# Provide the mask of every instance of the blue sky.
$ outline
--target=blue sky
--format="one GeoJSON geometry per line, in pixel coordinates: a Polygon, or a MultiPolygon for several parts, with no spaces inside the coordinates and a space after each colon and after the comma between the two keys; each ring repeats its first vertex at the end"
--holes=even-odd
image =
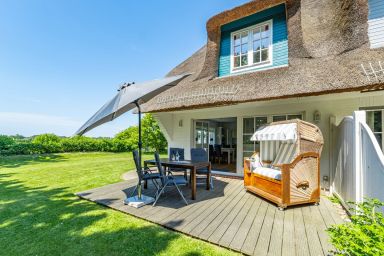
{"type": "MultiPolygon", "coordinates": [[[[114,95],[119,84],[132,81],[144,81],[164,76],[169,70],[188,57],[206,43],[205,23],[213,15],[246,2],[248,0],[201,0],[189,1],[173,0],[127,1],[87,0],[0,0],[0,7],[0,134],[20,134],[28,136],[47,132],[70,136],[93,114],[108,100],[114,95]]],[[[112,136],[119,131],[138,122],[135,115],[128,113],[116,120],[87,133],[88,136],[112,136]]]]}

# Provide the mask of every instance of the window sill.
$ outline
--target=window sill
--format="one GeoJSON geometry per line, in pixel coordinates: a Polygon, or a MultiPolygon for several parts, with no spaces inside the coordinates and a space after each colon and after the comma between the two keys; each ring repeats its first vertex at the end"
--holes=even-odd
{"type": "Polygon", "coordinates": [[[270,61],[265,61],[267,62],[264,62],[248,66],[234,68],[231,70],[231,74],[236,73],[242,72],[250,70],[256,70],[260,68],[260,69],[265,67],[269,67],[273,65],[274,64],[270,61]]]}

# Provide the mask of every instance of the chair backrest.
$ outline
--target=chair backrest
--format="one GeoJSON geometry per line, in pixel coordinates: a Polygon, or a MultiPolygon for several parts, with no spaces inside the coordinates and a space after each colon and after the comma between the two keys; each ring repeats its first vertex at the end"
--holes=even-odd
{"type": "Polygon", "coordinates": [[[135,150],[131,153],[133,153],[133,157],[136,169],[137,175],[138,173],[139,178],[142,178],[143,173],[141,167],[139,160],[139,154],[137,150],[135,150]]]}
{"type": "Polygon", "coordinates": [[[191,148],[191,160],[197,162],[208,162],[208,154],[205,149],[201,148],[191,148]]]}
{"type": "Polygon", "coordinates": [[[184,149],[182,148],[170,148],[169,153],[169,160],[173,160],[172,159],[173,154],[175,157],[178,152],[179,155],[179,160],[185,160],[184,155],[184,149]]]}
{"type": "Polygon", "coordinates": [[[217,144],[215,144],[214,147],[214,151],[217,156],[221,156],[221,145],[217,144]]]}
{"type": "Polygon", "coordinates": [[[281,142],[279,141],[261,141],[260,144],[260,157],[262,161],[274,161],[277,155],[278,151],[280,147],[281,142]]]}
{"type": "Polygon", "coordinates": [[[164,186],[165,184],[166,175],[163,167],[161,164],[161,162],[160,157],[158,152],[156,152],[154,153],[156,165],[158,169],[158,173],[159,172],[162,185],[164,186]]]}
{"type": "Polygon", "coordinates": [[[273,164],[287,164],[291,163],[294,159],[296,155],[297,149],[296,143],[282,143],[277,154],[275,159],[273,162],[273,164]]]}

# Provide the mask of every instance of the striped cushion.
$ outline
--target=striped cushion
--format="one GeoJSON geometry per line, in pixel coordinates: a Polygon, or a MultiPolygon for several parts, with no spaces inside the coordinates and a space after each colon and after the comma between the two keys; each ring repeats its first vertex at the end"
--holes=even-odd
{"type": "Polygon", "coordinates": [[[260,157],[262,161],[272,161],[275,159],[281,143],[280,141],[261,141],[260,144],[260,157]]]}
{"type": "Polygon", "coordinates": [[[254,173],[271,178],[278,180],[281,180],[281,171],[279,170],[274,169],[265,167],[259,167],[255,169],[254,168],[253,173],[254,173]]]}
{"type": "Polygon", "coordinates": [[[272,164],[287,164],[291,163],[296,155],[296,144],[290,143],[282,143],[280,147],[275,159],[274,160],[272,164]]]}

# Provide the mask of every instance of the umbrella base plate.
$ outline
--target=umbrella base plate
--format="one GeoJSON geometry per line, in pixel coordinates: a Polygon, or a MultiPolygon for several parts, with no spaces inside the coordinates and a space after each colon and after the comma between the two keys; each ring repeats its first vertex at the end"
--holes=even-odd
{"type": "Polygon", "coordinates": [[[135,196],[128,198],[124,200],[124,204],[135,208],[139,208],[145,205],[153,203],[156,200],[152,197],[146,196],[145,195],[141,195],[141,199],[138,198],[138,196],[135,196]]]}

